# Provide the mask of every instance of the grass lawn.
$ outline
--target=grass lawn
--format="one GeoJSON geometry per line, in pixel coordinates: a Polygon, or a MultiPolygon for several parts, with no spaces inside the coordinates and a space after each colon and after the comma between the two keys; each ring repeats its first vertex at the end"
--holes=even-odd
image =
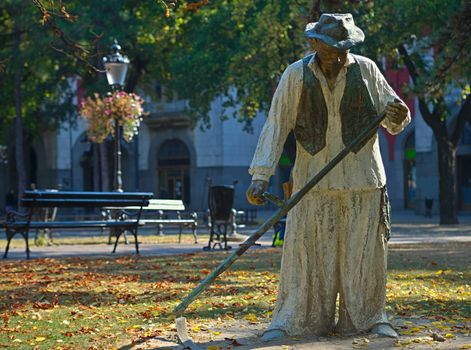
{"type": "MultiPolygon", "coordinates": [[[[197,283],[222,261],[226,253],[203,253],[160,257],[124,257],[109,259],[37,259],[29,261],[0,261],[0,348],[25,349],[122,349],[133,343],[141,343],[153,337],[174,337],[174,318],[170,311],[197,283]]],[[[436,247],[391,249],[389,255],[388,310],[400,332],[407,336],[396,343],[397,347],[410,347],[417,343],[432,343],[430,335],[435,334],[448,343],[456,337],[468,336],[471,319],[471,245],[451,246],[438,244],[436,247]]],[[[212,320],[242,320],[254,325],[269,321],[276,296],[281,249],[250,250],[188,309],[187,315],[192,335],[212,332],[203,326],[212,320]]],[[[366,343],[354,346],[368,347],[366,343]]],[[[464,350],[471,347],[460,345],[464,350]]]]}

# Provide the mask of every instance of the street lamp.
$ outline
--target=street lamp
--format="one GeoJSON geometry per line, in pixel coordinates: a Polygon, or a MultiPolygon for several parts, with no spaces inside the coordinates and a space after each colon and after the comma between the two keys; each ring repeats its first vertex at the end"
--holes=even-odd
{"type": "MultiPolygon", "coordinates": [[[[130,62],[128,58],[120,53],[121,47],[115,39],[113,46],[111,46],[111,54],[103,58],[103,60],[106,71],[107,80],[113,91],[118,91],[123,90],[124,86],[129,63],[130,62]]],[[[121,158],[121,144],[120,144],[122,132],[122,126],[120,126],[118,120],[115,118],[115,165],[114,188],[115,191],[119,192],[123,192],[122,183],[121,158]]]]}

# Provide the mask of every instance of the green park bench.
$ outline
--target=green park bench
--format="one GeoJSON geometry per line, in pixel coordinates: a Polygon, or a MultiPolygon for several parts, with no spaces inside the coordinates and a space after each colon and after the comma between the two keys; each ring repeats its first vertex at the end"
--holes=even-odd
{"type": "MultiPolygon", "coordinates": [[[[197,238],[197,212],[184,213],[185,209],[185,206],[182,200],[174,199],[149,199],[149,205],[142,208],[142,214],[139,220],[139,224],[147,226],[155,225],[157,228],[157,234],[161,236],[164,235],[164,226],[171,225],[176,225],[179,229],[179,234],[178,241],[180,244],[183,229],[187,227],[191,229],[194,239],[194,244],[198,243],[197,238]]],[[[106,218],[111,218],[114,210],[119,209],[124,209],[125,213],[128,217],[131,217],[141,210],[139,206],[129,206],[124,208],[106,207],[103,213],[106,218]]],[[[110,243],[114,234],[111,230],[109,239],[110,243]]]]}
{"type": "Polygon", "coordinates": [[[25,191],[20,201],[20,207],[25,208],[25,212],[18,212],[12,211],[8,212],[5,222],[3,224],[6,234],[7,244],[4,255],[5,259],[7,256],[11,240],[17,233],[21,234],[25,240],[27,257],[29,260],[30,254],[28,239],[30,230],[55,229],[75,229],[79,228],[88,229],[102,229],[109,228],[113,233],[116,238],[113,253],[116,251],[119,237],[127,231],[131,232],[135,239],[136,254],[139,254],[138,238],[138,227],[144,225],[139,221],[143,208],[149,204],[149,200],[153,197],[153,193],[135,192],[80,192],[58,191],[34,191],[25,191]],[[137,213],[132,217],[128,217],[119,213],[112,218],[108,218],[99,220],[80,220],[38,221],[33,220],[35,210],[45,208],[102,208],[109,207],[119,208],[132,207],[137,208],[137,213]]]}

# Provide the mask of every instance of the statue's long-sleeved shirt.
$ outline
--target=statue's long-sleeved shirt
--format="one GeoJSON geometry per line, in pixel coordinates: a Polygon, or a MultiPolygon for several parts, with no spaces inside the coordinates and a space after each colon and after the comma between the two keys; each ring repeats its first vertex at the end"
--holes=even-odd
{"type": "MultiPolygon", "coordinates": [[[[299,100],[303,86],[303,72],[302,59],[288,66],[283,74],[273,98],[267,121],[263,127],[257,147],[249,172],[254,180],[268,180],[274,173],[287,136],[295,127],[299,100]]],[[[326,146],[314,156],[310,154],[298,143],[297,147],[296,163],[293,169],[294,191],[298,190],[313,176],[319,172],[327,163],[345,147],[342,141],[340,108],[346,81],[346,74],[348,66],[354,62],[352,55],[348,54],[345,66],[340,70],[332,90],[328,85],[327,81],[318,65],[314,54],[308,65],[320,82],[328,113],[328,125],[326,135],[326,146]]],[[[386,178],[380,152],[378,138],[374,137],[357,153],[351,153],[318,184],[317,189],[358,189],[379,188],[385,186],[386,178]]],[[[373,61],[361,56],[354,56],[360,66],[362,78],[369,92],[378,115],[385,110],[387,103],[399,98],[390,86],[373,61]]],[[[386,119],[381,124],[392,134],[396,134],[402,131],[411,120],[409,112],[407,117],[399,126],[386,119]]]]}

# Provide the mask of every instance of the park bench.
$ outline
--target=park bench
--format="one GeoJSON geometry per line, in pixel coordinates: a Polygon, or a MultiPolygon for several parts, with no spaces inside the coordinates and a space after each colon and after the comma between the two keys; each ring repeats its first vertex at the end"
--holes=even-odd
{"type": "MultiPolygon", "coordinates": [[[[150,199],[148,206],[142,208],[143,212],[139,220],[139,224],[147,226],[153,225],[157,225],[157,234],[161,236],[163,235],[164,225],[177,225],[179,228],[179,233],[178,242],[181,243],[181,236],[184,228],[189,227],[192,231],[194,239],[194,244],[198,243],[197,238],[197,215],[194,211],[186,215],[182,213],[185,211],[185,206],[182,200],[172,199],[150,199]],[[149,214],[152,212],[156,214],[149,214]]],[[[131,206],[123,208],[129,216],[136,215],[132,213],[140,210],[140,208],[135,206],[131,206]]],[[[104,215],[108,218],[112,216],[111,212],[120,208],[108,207],[104,213],[104,215]]],[[[114,232],[110,230],[110,243],[114,232]]]]}
{"type": "Polygon", "coordinates": [[[148,205],[153,193],[127,192],[129,193],[115,192],[79,192],[57,191],[25,191],[20,201],[20,206],[27,210],[24,212],[9,212],[3,225],[5,229],[7,241],[4,257],[5,259],[7,256],[11,240],[17,233],[21,234],[25,240],[26,246],[26,253],[28,260],[30,256],[28,237],[30,230],[39,229],[72,229],[83,228],[90,229],[94,228],[101,229],[108,228],[113,231],[116,238],[113,253],[115,253],[119,238],[124,232],[128,231],[132,233],[135,239],[136,254],[139,254],[138,239],[138,228],[140,224],[139,220],[142,212],[142,208],[148,205]],[[139,208],[134,218],[125,217],[121,212],[111,218],[104,220],[91,220],[45,221],[33,220],[35,211],[44,208],[98,208],[109,207],[122,208],[131,207],[139,208]]]}

